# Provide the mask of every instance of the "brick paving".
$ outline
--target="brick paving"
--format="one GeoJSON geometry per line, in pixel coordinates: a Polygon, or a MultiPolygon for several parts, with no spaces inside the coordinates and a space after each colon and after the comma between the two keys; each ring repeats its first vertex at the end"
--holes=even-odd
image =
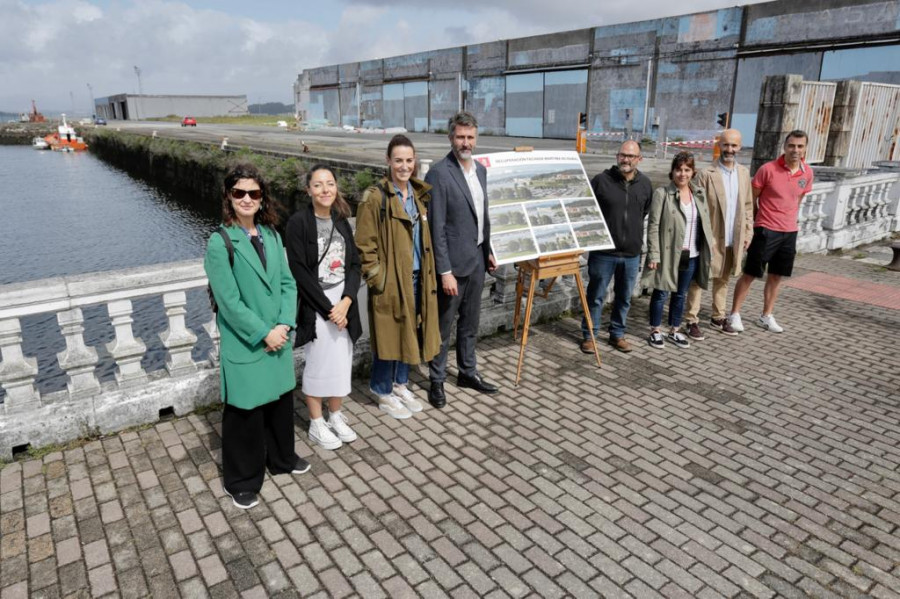
{"type": "MultiPolygon", "coordinates": [[[[779,336],[751,326],[737,339],[711,332],[688,350],[654,350],[642,342],[648,302],[636,300],[630,321],[634,353],[604,352],[601,370],[577,350],[578,322],[566,319],[534,327],[519,388],[511,387],[518,350],[507,334],[480,342],[483,374],[503,384],[502,393],[488,399],[450,386],[450,405],[401,422],[383,417],[364,393],[365,381],[357,381],[347,408],[361,439],[335,452],[310,449],[299,413],[297,450],[314,464],[311,474],[266,477],[260,505],[247,513],[235,509],[220,487],[219,412],[167,421],[33,460],[8,464],[0,472],[0,597],[357,597],[853,597],[900,598],[900,362],[895,344],[900,311],[787,286],[779,299],[777,317],[787,331],[779,336]]],[[[835,257],[811,256],[798,260],[797,279],[816,272],[900,289],[900,276],[870,264],[835,257]]],[[[760,308],[762,288],[752,289],[745,316],[760,308]]]]}

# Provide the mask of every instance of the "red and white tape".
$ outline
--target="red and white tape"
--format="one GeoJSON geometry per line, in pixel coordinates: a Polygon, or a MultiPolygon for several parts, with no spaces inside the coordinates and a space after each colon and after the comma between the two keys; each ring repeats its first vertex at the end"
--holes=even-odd
{"type": "Polygon", "coordinates": [[[697,149],[706,149],[713,148],[716,142],[715,138],[708,140],[700,140],[678,141],[667,141],[662,143],[663,146],[697,149]]]}
{"type": "Polygon", "coordinates": [[[587,131],[583,133],[587,137],[608,137],[613,138],[620,139],[625,136],[624,132],[618,131],[619,132],[611,131],[605,131],[595,132],[587,131]]]}

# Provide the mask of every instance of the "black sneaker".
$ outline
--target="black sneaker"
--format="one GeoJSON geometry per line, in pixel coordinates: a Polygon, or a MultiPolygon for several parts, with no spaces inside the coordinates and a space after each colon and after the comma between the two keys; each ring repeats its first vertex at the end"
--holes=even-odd
{"type": "Polygon", "coordinates": [[[705,336],[699,326],[699,323],[689,323],[687,326],[687,336],[694,340],[704,340],[705,336]]]}
{"type": "Polygon", "coordinates": [[[650,346],[655,348],[660,349],[664,348],[665,344],[664,338],[661,332],[657,331],[652,331],[648,338],[648,342],[650,346]]]}
{"type": "Polygon", "coordinates": [[[240,509],[249,509],[258,505],[259,501],[256,493],[250,492],[242,492],[232,493],[222,487],[227,495],[232,498],[233,504],[240,509]]]}
{"type": "Polygon", "coordinates": [[[665,337],[668,341],[680,348],[690,348],[690,343],[685,335],[679,331],[675,331],[670,333],[665,337]]]}
{"type": "Polygon", "coordinates": [[[301,474],[305,473],[309,471],[311,467],[307,461],[302,458],[298,457],[295,465],[291,473],[294,474],[301,474]]]}

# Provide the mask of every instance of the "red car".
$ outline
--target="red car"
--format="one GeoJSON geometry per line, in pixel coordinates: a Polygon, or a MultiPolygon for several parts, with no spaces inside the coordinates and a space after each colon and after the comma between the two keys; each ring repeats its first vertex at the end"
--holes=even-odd
{"type": "Polygon", "coordinates": [[[186,116],[182,119],[181,125],[182,127],[191,126],[196,127],[197,125],[196,119],[194,117],[186,116]]]}

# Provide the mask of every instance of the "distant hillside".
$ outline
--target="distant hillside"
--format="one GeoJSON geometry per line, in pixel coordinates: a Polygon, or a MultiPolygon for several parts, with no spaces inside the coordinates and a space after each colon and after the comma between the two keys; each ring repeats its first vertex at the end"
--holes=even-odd
{"type": "Polygon", "coordinates": [[[268,102],[266,103],[250,104],[248,108],[251,114],[281,115],[294,113],[294,106],[289,104],[285,104],[278,102],[268,102]]]}

